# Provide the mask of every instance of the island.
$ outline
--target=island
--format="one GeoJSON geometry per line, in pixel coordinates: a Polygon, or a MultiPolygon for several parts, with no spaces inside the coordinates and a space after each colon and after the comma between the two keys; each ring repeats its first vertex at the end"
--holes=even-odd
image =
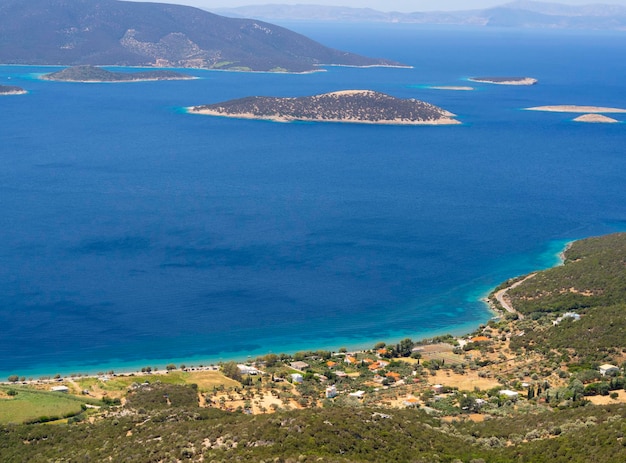
{"type": "Polygon", "coordinates": [[[584,114],[577,117],[572,120],[576,122],[595,123],[618,123],[619,121],[613,118],[605,116],[601,114],[584,114]]]}
{"type": "Polygon", "coordinates": [[[439,125],[460,124],[453,113],[428,103],[414,99],[402,99],[370,90],[346,90],[305,97],[284,98],[256,96],[188,108],[188,113],[238,118],[269,120],[281,122],[302,121],[360,123],[377,124],[410,125],[439,125]]]}
{"type": "Polygon", "coordinates": [[[473,91],[474,89],[473,87],[469,86],[430,86],[429,89],[438,90],[460,91],[473,91]]]}
{"type": "Polygon", "coordinates": [[[533,111],[558,112],[571,113],[590,113],[594,114],[601,113],[626,113],[626,109],[608,107],[592,106],[566,105],[550,105],[548,106],[543,106],[526,108],[526,110],[533,111]]]}
{"type": "Polygon", "coordinates": [[[173,80],[185,80],[196,79],[193,76],[172,71],[164,70],[137,72],[128,73],[126,72],[113,72],[98,67],[87,65],[82,65],[67,68],[56,72],[43,75],[41,78],[45,80],[72,82],[127,82],[150,81],[173,80]]]}
{"type": "Polygon", "coordinates": [[[528,77],[472,77],[467,80],[475,82],[493,84],[500,85],[523,86],[528,86],[537,84],[538,80],[534,78],[528,77]]]}
{"type": "Polygon", "coordinates": [[[12,86],[0,85],[0,95],[13,95],[26,94],[27,92],[26,90],[20,87],[16,86],[12,86]]]}

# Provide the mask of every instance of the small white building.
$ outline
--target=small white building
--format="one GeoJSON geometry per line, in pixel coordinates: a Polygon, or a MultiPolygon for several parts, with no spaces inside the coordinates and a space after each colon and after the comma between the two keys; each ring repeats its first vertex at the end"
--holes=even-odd
{"type": "Polygon", "coordinates": [[[254,367],[242,364],[238,364],[237,366],[241,374],[246,375],[257,375],[259,374],[259,370],[254,367]]]}
{"type": "Polygon", "coordinates": [[[364,397],[365,393],[365,391],[362,391],[360,390],[349,394],[350,397],[355,397],[359,399],[361,399],[364,397]]]}
{"type": "Polygon", "coordinates": [[[337,396],[338,394],[335,384],[326,388],[325,397],[328,398],[333,398],[337,396]]]}
{"type": "Polygon", "coordinates": [[[292,374],[291,373],[292,383],[296,384],[300,384],[303,383],[303,378],[302,374],[296,373],[292,374]]]}
{"type": "Polygon", "coordinates": [[[59,386],[55,386],[51,388],[51,391],[54,392],[69,393],[69,388],[66,386],[63,385],[59,386]]]}
{"type": "Polygon", "coordinates": [[[615,373],[619,372],[619,368],[617,366],[609,364],[604,364],[599,367],[600,375],[605,376],[608,374],[615,374],[615,373]]]}
{"type": "Polygon", "coordinates": [[[518,392],[506,389],[504,389],[499,391],[499,395],[502,395],[512,399],[516,398],[520,395],[519,394],[518,392]]]}

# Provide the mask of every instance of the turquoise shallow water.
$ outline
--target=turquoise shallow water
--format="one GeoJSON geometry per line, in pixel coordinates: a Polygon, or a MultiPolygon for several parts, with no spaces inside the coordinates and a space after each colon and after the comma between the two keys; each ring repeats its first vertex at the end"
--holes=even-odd
{"type": "Polygon", "coordinates": [[[370,345],[377,341],[471,330],[492,316],[479,299],[504,279],[558,263],[557,254],[569,240],[626,229],[624,125],[579,124],[566,114],[526,112],[521,108],[549,104],[576,104],[626,107],[624,35],[373,26],[369,27],[296,24],[299,29],[331,46],[409,63],[414,69],[329,68],[327,72],[304,75],[283,75],[188,71],[201,78],[193,81],[120,84],[79,84],[43,82],[36,75],[52,68],[0,66],[0,83],[26,87],[30,94],[1,98],[0,243],[0,374],[37,375],[165,365],[171,361],[199,364],[272,352],[370,345]],[[183,107],[250,95],[297,96],[353,88],[369,88],[398,96],[424,99],[458,114],[462,127],[383,127],[340,124],[286,124],[185,115],[183,107]],[[471,75],[528,75],[540,79],[538,86],[517,88],[474,84],[475,92],[434,91],[427,86],[466,84],[471,75]]]}

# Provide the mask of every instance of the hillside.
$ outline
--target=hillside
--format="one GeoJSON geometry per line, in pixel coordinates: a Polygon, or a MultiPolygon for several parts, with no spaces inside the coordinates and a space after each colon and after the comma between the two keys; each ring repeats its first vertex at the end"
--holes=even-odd
{"type": "Polygon", "coordinates": [[[231,117],[289,121],[297,120],[304,121],[337,122],[388,124],[455,124],[460,122],[453,119],[453,114],[430,104],[414,99],[401,99],[377,92],[365,90],[348,90],[306,97],[288,98],[258,97],[248,97],[215,104],[196,106],[190,109],[191,113],[226,116],[231,117]]]}
{"type": "Polygon", "coordinates": [[[28,0],[1,0],[0,5],[0,63],[39,65],[107,65],[181,67],[259,71],[280,71],[301,72],[314,70],[322,64],[364,66],[398,64],[386,60],[372,59],[326,47],[301,35],[280,27],[255,20],[226,18],[192,7],[155,3],[144,3],[113,0],[28,0]]]}
{"type": "Polygon", "coordinates": [[[13,424],[0,425],[0,460],[13,462],[84,461],[204,461],[327,462],[486,463],[574,463],[626,461],[626,409],[624,337],[626,232],[574,242],[567,250],[565,265],[501,284],[515,312],[496,318],[465,337],[442,336],[417,342],[406,339],[394,344],[377,343],[373,349],[357,352],[306,352],[264,355],[245,366],[226,361],[219,372],[213,367],[168,366],[156,375],[149,367],[128,375],[103,374],[98,377],[44,378],[21,386],[16,375],[0,388],[0,415],[11,413],[13,424]],[[50,414],[36,419],[39,405],[56,414],[54,425],[19,424],[18,417],[35,424],[53,419],[50,414]],[[51,386],[63,383],[72,395],[46,392],[51,386]],[[566,311],[584,305],[579,321],[566,316],[566,311]],[[581,292],[587,303],[567,302],[569,295],[581,292]],[[609,361],[617,366],[609,373],[601,373],[600,365],[609,361]],[[593,335],[578,339],[588,330],[593,335]],[[67,423],[56,418],[69,417],[67,423]]]}

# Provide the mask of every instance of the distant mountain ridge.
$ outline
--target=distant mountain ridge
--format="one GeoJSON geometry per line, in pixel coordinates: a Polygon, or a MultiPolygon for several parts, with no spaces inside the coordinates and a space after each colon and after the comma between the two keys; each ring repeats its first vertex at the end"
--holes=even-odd
{"type": "Polygon", "coordinates": [[[280,71],[301,72],[310,71],[323,64],[366,66],[400,64],[386,60],[369,58],[329,48],[287,29],[257,20],[227,18],[197,8],[159,3],[146,3],[112,0],[0,0],[0,63],[20,64],[77,65],[81,64],[203,68],[254,71],[280,71]]]}
{"type": "Polygon", "coordinates": [[[336,7],[317,5],[287,5],[275,4],[242,6],[244,7],[215,9],[222,14],[233,16],[242,16],[277,21],[297,21],[301,20],[318,21],[368,22],[487,26],[492,27],[550,28],[571,29],[599,29],[626,30],[626,7],[607,4],[593,4],[578,6],[522,0],[518,0],[497,7],[485,9],[454,11],[417,12],[408,13],[386,12],[365,8],[336,7]]]}

